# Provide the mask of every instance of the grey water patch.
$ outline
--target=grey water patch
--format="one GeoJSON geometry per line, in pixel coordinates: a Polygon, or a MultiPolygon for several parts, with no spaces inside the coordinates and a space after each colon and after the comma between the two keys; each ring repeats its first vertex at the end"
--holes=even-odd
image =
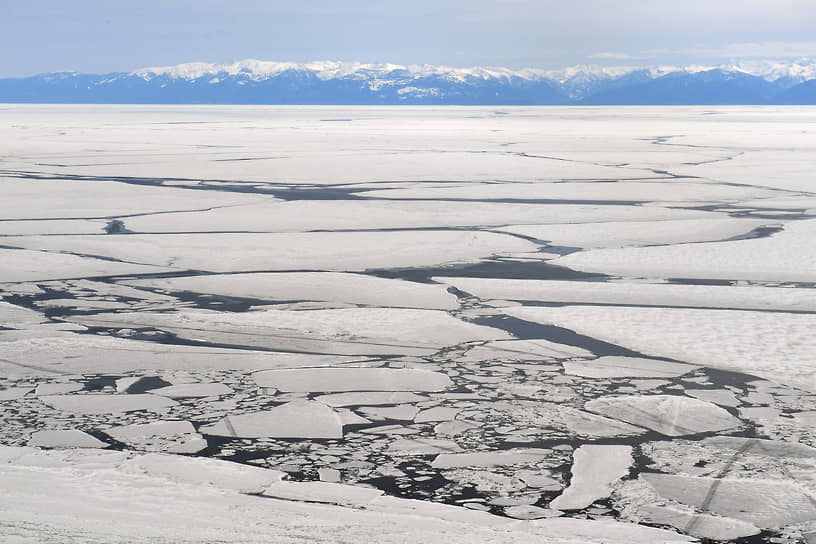
{"type": "Polygon", "coordinates": [[[540,261],[520,261],[509,259],[493,259],[478,263],[425,268],[377,269],[367,269],[364,273],[374,276],[391,279],[400,279],[422,283],[434,283],[431,277],[464,277],[506,279],[574,280],[595,281],[607,281],[611,277],[603,274],[582,272],[540,261]]]}
{"type": "Polygon", "coordinates": [[[121,220],[116,219],[108,222],[104,229],[107,234],[127,234],[132,232],[125,227],[125,223],[121,220]]]}
{"type": "Polygon", "coordinates": [[[630,349],[577,333],[569,329],[550,325],[545,325],[508,316],[500,315],[473,319],[474,323],[491,327],[506,331],[520,339],[525,340],[542,339],[561,344],[583,348],[599,356],[612,356],[645,357],[645,355],[630,349]]]}
{"type": "Polygon", "coordinates": [[[770,225],[758,227],[744,234],[735,236],[725,240],[721,240],[726,242],[731,241],[766,238],[784,230],[784,225],[770,225]]]}

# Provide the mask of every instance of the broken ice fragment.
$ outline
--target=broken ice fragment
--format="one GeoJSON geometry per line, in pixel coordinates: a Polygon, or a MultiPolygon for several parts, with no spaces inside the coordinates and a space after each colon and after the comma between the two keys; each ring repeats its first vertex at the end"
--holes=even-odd
{"type": "Polygon", "coordinates": [[[444,453],[449,452],[458,452],[462,451],[458,444],[450,440],[425,438],[419,439],[400,439],[396,440],[390,444],[388,449],[389,453],[396,455],[427,455],[444,453]]]}
{"type": "Polygon", "coordinates": [[[189,421],[160,421],[144,424],[138,424],[116,427],[105,430],[106,434],[118,441],[138,449],[150,451],[161,451],[169,453],[196,453],[206,448],[208,444],[189,421]]]}
{"type": "Polygon", "coordinates": [[[686,397],[667,395],[654,395],[652,396],[628,396],[596,399],[585,404],[587,410],[654,430],[668,436],[680,436],[708,432],[734,429],[740,426],[740,421],[725,410],[713,404],[700,400],[686,397]]]}
{"type": "Polygon", "coordinates": [[[37,386],[34,394],[39,397],[43,396],[70,393],[81,390],[83,389],[83,385],[75,382],[69,382],[67,383],[42,383],[37,386]]]}
{"type": "Polygon", "coordinates": [[[631,446],[615,445],[582,445],[573,454],[572,478],[569,487],[558,497],[551,502],[550,507],[561,510],[572,510],[585,508],[597,500],[606,498],[610,495],[613,485],[620,479],[627,475],[630,467],[633,462],[631,446]]]}
{"type": "Polygon", "coordinates": [[[65,449],[76,448],[108,448],[108,444],[82,431],[72,429],[70,430],[57,430],[41,431],[33,433],[32,438],[28,441],[28,446],[36,447],[65,449]]]}
{"type": "Polygon", "coordinates": [[[479,466],[486,467],[534,463],[552,456],[552,451],[544,449],[513,449],[509,450],[502,450],[466,453],[452,454],[439,454],[432,463],[432,468],[449,468],[479,466]]]}
{"type": "Polygon", "coordinates": [[[341,417],[325,404],[312,401],[300,401],[295,401],[260,412],[227,416],[215,424],[200,428],[201,433],[208,435],[245,438],[273,437],[278,438],[303,438],[326,439],[343,437],[341,417]]]}
{"type": "Polygon", "coordinates": [[[616,356],[605,356],[594,360],[584,361],[566,361],[562,363],[567,374],[575,375],[592,378],[642,377],[645,378],[656,378],[677,377],[695,370],[700,367],[686,364],[653,359],[616,356]]]}
{"type": "Polygon", "coordinates": [[[27,387],[14,387],[12,388],[0,389],[0,402],[12,400],[16,400],[22,397],[28,393],[33,390],[33,388],[27,387]]]}
{"type": "Polygon", "coordinates": [[[435,407],[423,411],[416,415],[414,419],[416,423],[443,421],[450,421],[454,419],[460,410],[455,408],[445,407],[435,407]]]}
{"type": "Polygon", "coordinates": [[[256,383],[263,387],[273,387],[284,392],[335,392],[358,391],[403,391],[426,392],[441,391],[451,385],[450,379],[444,374],[425,370],[380,368],[305,368],[263,371],[254,375],[256,383]]]}
{"type": "Polygon", "coordinates": [[[445,436],[456,436],[478,426],[474,424],[465,421],[455,420],[453,421],[448,421],[437,424],[434,428],[435,434],[445,436]]]}
{"type": "Polygon", "coordinates": [[[73,394],[69,395],[44,396],[39,399],[58,410],[87,414],[109,414],[143,410],[158,411],[178,404],[174,401],[160,396],[146,394],[120,395],[106,394],[73,394]]]}
{"type": "Polygon", "coordinates": [[[218,383],[191,383],[189,384],[182,384],[169,386],[151,390],[150,393],[176,399],[181,398],[192,398],[213,397],[231,394],[233,390],[224,384],[218,383]]]}
{"type": "Polygon", "coordinates": [[[564,514],[557,510],[543,508],[530,505],[518,505],[504,508],[504,512],[507,516],[518,519],[523,519],[527,520],[536,519],[558,517],[564,514]]]}
{"type": "Polygon", "coordinates": [[[359,411],[363,413],[366,417],[376,420],[396,420],[409,421],[413,419],[415,415],[419,412],[418,408],[409,404],[405,405],[382,407],[360,407],[359,411]]]}
{"type": "Polygon", "coordinates": [[[419,402],[427,400],[427,398],[410,392],[383,392],[376,391],[372,392],[353,392],[322,395],[315,397],[314,400],[321,402],[334,407],[352,406],[391,405],[419,402]]]}
{"type": "Polygon", "coordinates": [[[740,405],[740,401],[736,397],[733,392],[725,389],[686,389],[685,393],[690,396],[695,398],[716,404],[721,406],[736,407],[740,405]]]}
{"type": "Polygon", "coordinates": [[[589,437],[598,438],[618,436],[630,436],[639,435],[645,433],[645,429],[633,426],[623,422],[568,407],[560,407],[559,413],[563,422],[569,431],[578,435],[589,437]]]}

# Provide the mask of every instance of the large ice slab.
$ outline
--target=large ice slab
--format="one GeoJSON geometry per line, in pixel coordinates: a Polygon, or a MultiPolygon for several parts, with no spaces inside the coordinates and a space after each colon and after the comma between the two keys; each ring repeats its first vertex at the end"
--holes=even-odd
{"type": "Polygon", "coordinates": [[[443,347],[474,340],[493,340],[510,338],[506,332],[456,319],[444,311],[391,308],[345,308],[304,311],[267,309],[240,313],[226,313],[209,310],[183,310],[176,312],[143,312],[100,314],[72,317],[72,321],[90,326],[102,326],[126,328],[153,327],[174,333],[179,337],[222,344],[281,350],[350,355],[380,354],[385,355],[428,355],[443,347]]]}
{"type": "Polygon", "coordinates": [[[271,301],[320,301],[378,306],[448,310],[458,308],[457,298],[448,292],[444,286],[423,284],[356,274],[324,272],[304,272],[290,273],[278,273],[236,274],[193,276],[127,281],[128,285],[155,288],[170,291],[187,291],[233,297],[239,297],[271,301]]]}
{"type": "Polygon", "coordinates": [[[811,497],[795,484],[790,482],[760,479],[721,479],[678,476],[665,474],[645,473],[639,477],[653,487],[660,496],[710,512],[744,521],[762,528],[777,529],[790,524],[816,520],[816,507],[811,497]]]}
{"type": "Polygon", "coordinates": [[[481,298],[488,299],[609,305],[658,306],[676,307],[746,309],[794,311],[816,311],[816,302],[807,290],[784,287],[769,287],[753,285],[687,285],[664,283],[626,282],[586,282],[509,279],[436,277],[435,280],[452,286],[481,298]]]}
{"type": "Polygon", "coordinates": [[[264,437],[330,439],[343,437],[343,424],[340,416],[329,407],[324,404],[312,401],[293,401],[264,411],[229,415],[214,424],[202,427],[198,430],[205,435],[246,438],[260,438],[264,437]]]}
{"type": "Polygon", "coordinates": [[[111,181],[51,179],[0,179],[0,191],[4,196],[0,206],[0,217],[7,219],[94,218],[106,218],[124,215],[202,209],[214,206],[244,204],[259,200],[259,196],[236,193],[226,195],[168,187],[152,187],[144,185],[119,183],[111,181]]]}
{"type": "Polygon", "coordinates": [[[633,247],[724,240],[748,233],[758,227],[769,223],[763,220],[714,217],[708,218],[680,219],[676,220],[607,222],[547,225],[516,225],[509,227],[502,227],[502,231],[514,233],[549,241],[555,245],[592,249],[605,248],[633,247]]]}
{"type": "Polygon", "coordinates": [[[644,377],[676,377],[690,372],[699,368],[691,365],[654,359],[616,356],[605,356],[597,359],[585,361],[566,361],[562,363],[567,374],[593,378],[644,377]]]}
{"type": "Polygon", "coordinates": [[[679,436],[734,429],[740,426],[740,421],[725,410],[711,403],[692,398],[669,395],[652,395],[650,396],[631,396],[600,398],[587,402],[585,408],[590,411],[640,426],[648,428],[669,436],[679,436]]]}
{"type": "Polygon", "coordinates": [[[5,376],[50,376],[64,374],[126,374],[134,371],[153,372],[161,370],[202,370],[225,369],[260,370],[274,368],[297,368],[303,366],[325,366],[353,361],[355,358],[309,354],[273,353],[260,351],[149,343],[125,339],[88,335],[68,334],[57,337],[35,338],[2,343],[3,356],[0,360],[0,368],[5,376]]]}
{"type": "Polygon", "coordinates": [[[187,384],[181,384],[169,386],[151,390],[150,393],[163,396],[174,399],[179,398],[196,398],[227,395],[233,393],[232,389],[224,384],[218,383],[191,383],[187,384]]]}
{"type": "Polygon", "coordinates": [[[365,368],[321,368],[305,369],[277,370],[264,371],[254,374],[255,381],[262,387],[271,387],[281,391],[298,392],[388,391],[431,392],[444,390],[453,383],[444,373],[415,369],[365,368]]]}
{"type": "Polygon", "coordinates": [[[416,402],[427,400],[427,398],[410,392],[391,391],[383,392],[376,391],[372,392],[356,392],[338,393],[317,396],[313,399],[333,407],[371,405],[393,405],[416,402]]]}
{"type": "Polygon", "coordinates": [[[5,263],[0,273],[0,282],[12,282],[35,281],[69,278],[94,277],[130,274],[167,272],[174,269],[158,266],[98,259],[76,255],[66,252],[61,252],[56,248],[52,251],[42,251],[23,249],[0,248],[0,262],[5,263]]]}
{"type": "MultiPolygon", "coordinates": [[[[536,251],[537,247],[532,243],[510,235],[479,231],[439,231],[335,232],[281,233],[260,234],[250,233],[228,233],[107,236],[52,236],[8,237],[4,243],[30,250],[73,252],[158,267],[170,266],[215,272],[293,270],[358,271],[375,268],[394,268],[432,266],[461,262],[475,262],[495,254],[510,254],[536,251]]],[[[48,263],[30,261],[33,267],[10,277],[0,276],[0,281],[29,280],[36,276],[36,266],[48,263]]],[[[120,265],[119,274],[151,271],[132,265],[120,265]]],[[[103,271],[97,275],[103,275],[117,263],[96,260],[103,271]]],[[[70,277],[95,275],[91,272],[70,277]]],[[[41,255],[32,251],[25,255],[41,255]]]]}
{"type": "Polygon", "coordinates": [[[32,434],[32,438],[28,441],[28,446],[33,446],[47,448],[108,448],[108,444],[82,431],[75,429],[59,430],[39,431],[32,434]]]}
{"type": "Polygon", "coordinates": [[[619,181],[613,184],[574,181],[569,183],[547,183],[483,184],[470,187],[464,196],[459,187],[443,187],[396,189],[388,189],[368,192],[367,196],[404,199],[418,198],[425,199],[466,198],[475,200],[482,199],[554,200],[581,201],[660,201],[669,199],[692,202],[714,200],[731,200],[756,198],[775,195],[772,191],[756,187],[738,187],[714,183],[678,181],[667,182],[661,181],[619,181]]]}
{"type": "Polygon", "coordinates": [[[816,248],[811,242],[816,234],[816,220],[787,223],[784,231],[770,237],[737,241],[685,244],[658,247],[593,250],[570,255],[555,260],[554,264],[584,271],[632,277],[711,279],[738,280],[812,282],[816,271],[816,248]]]}
{"type": "Polygon", "coordinates": [[[550,456],[552,452],[548,450],[531,448],[525,449],[518,449],[491,451],[485,451],[465,453],[444,453],[437,456],[432,463],[433,468],[451,468],[476,466],[483,467],[506,466],[510,465],[534,463],[543,460],[550,456]]]}
{"type": "Polygon", "coordinates": [[[162,411],[177,404],[174,400],[159,396],[146,394],[115,395],[111,394],[74,394],[70,395],[57,395],[40,397],[41,401],[59,410],[84,414],[110,414],[144,410],[151,411],[162,411]]]}
{"type": "Polygon", "coordinates": [[[609,496],[615,483],[629,473],[629,469],[633,462],[631,446],[617,445],[581,445],[573,454],[572,476],[569,487],[549,504],[551,508],[562,510],[572,510],[585,508],[597,500],[605,498],[609,496]]]}
{"type": "Polygon", "coordinates": [[[506,308],[504,312],[518,318],[565,327],[589,336],[621,345],[645,354],[672,358],[694,364],[748,373],[785,384],[798,386],[816,392],[816,369],[813,365],[813,355],[816,351],[816,336],[811,333],[816,327],[816,315],[742,311],[669,308],[642,308],[605,306],[601,307],[523,308],[506,308]]]}
{"type": "Polygon", "coordinates": [[[159,451],[171,453],[196,453],[206,448],[208,444],[189,421],[156,421],[151,423],[133,424],[105,429],[104,432],[116,440],[136,449],[147,451],[159,451]]]}

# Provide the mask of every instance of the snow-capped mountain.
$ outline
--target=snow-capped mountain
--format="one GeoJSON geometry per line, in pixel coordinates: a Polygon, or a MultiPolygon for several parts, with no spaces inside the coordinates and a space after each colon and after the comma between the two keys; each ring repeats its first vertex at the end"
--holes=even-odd
{"type": "Polygon", "coordinates": [[[816,59],[802,59],[794,62],[749,61],[717,66],[602,67],[586,65],[557,70],[490,68],[453,68],[444,66],[347,63],[332,61],[302,63],[244,60],[229,64],[191,63],[100,75],[66,72],[46,74],[20,79],[0,79],[0,102],[287,104],[524,104],[772,104],[781,103],[816,104],[812,81],[816,79],[816,59]]]}

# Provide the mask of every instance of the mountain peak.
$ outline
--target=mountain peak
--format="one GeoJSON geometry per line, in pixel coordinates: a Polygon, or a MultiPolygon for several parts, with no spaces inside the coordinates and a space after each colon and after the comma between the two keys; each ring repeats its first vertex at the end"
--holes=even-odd
{"type": "Polygon", "coordinates": [[[100,75],[61,72],[20,79],[0,80],[0,102],[287,104],[448,104],[471,105],[621,104],[773,104],[777,95],[795,97],[796,103],[816,103],[811,86],[794,90],[808,80],[816,80],[816,61],[809,59],[782,62],[754,61],[712,66],[618,66],[577,65],[560,70],[530,68],[478,67],[463,68],[434,65],[407,65],[333,61],[283,62],[248,59],[227,63],[195,62],[100,75]]]}

